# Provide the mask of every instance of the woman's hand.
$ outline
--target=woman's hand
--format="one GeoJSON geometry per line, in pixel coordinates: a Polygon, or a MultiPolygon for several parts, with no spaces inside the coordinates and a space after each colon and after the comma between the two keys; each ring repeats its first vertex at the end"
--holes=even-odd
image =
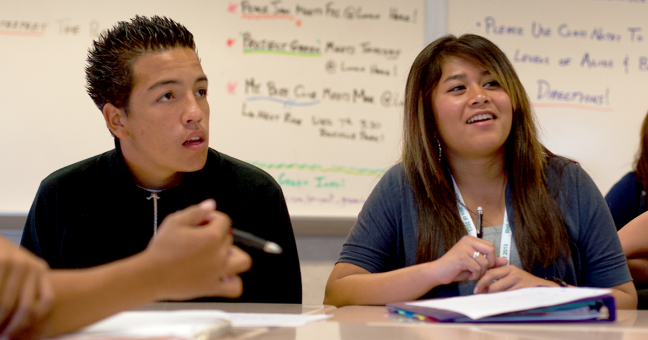
{"type": "Polygon", "coordinates": [[[439,259],[432,261],[384,272],[372,273],[366,269],[350,263],[341,262],[336,264],[327,283],[324,303],[334,305],[339,307],[347,305],[382,305],[393,302],[414,300],[420,298],[435,287],[453,282],[467,280],[476,280],[483,276],[489,269],[503,266],[508,262],[505,258],[495,257],[494,247],[492,243],[472,236],[465,236],[439,259]]]}
{"type": "Polygon", "coordinates": [[[503,266],[507,263],[506,259],[495,256],[495,251],[494,246],[491,242],[471,236],[465,236],[457,243],[445,254],[435,262],[437,280],[442,284],[447,284],[467,280],[476,280],[481,278],[489,269],[503,266]]]}
{"type": "Polygon", "coordinates": [[[560,286],[558,283],[537,277],[513,265],[511,265],[504,267],[496,268],[489,271],[482,277],[476,285],[474,291],[475,294],[484,293],[492,293],[519,289],[528,287],[545,286],[560,286]]]}

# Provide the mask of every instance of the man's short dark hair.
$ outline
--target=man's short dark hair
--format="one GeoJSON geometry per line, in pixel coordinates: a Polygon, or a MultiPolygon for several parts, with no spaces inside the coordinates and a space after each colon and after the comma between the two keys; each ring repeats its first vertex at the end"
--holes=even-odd
{"type": "Polygon", "coordinates": [[[85,69],[87,82],[86,89],[98,108],[102,111],[105,104],[110,103],[118,108],[124,108],[128,113],[129,96],[135,81],[133,67],[135,60],[147,53],[164,51],[176,48],[189,48],[196,51],[193,35],[182,25],[168,18],[155,16],[148,18],[144,16],[137,16],[129,22],[121,21],[95,40],[87,58],[88,64],[85,69]]]}

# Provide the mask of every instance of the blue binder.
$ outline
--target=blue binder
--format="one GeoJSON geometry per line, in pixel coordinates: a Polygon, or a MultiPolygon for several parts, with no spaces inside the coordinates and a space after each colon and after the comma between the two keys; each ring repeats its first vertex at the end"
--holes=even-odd
{"type": "Polygon", "coordinates": [[[391,313],[397,313],[421,320],[441,322],[474,323],[523,323],[564,322],[610,322],[616,320],[616,307],[614,297],[608,293],[603,295],[572,301],[562,304],[526,310],[513,310],[505,313],[478,319],[472,319],[460,313],[446,310],[412,305],[407,302],[392,303],[387,305],[391,313]]]}

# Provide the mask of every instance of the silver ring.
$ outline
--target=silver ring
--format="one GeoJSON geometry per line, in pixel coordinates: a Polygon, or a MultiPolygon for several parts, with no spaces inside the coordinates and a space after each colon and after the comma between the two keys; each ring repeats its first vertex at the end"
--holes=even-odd
{"type": "Polygon", "coordinates": [[[476,250],[473,254],[473,257],[471,258],[475,259],[481,255],[481,253],[477,251],[476,250]]]}

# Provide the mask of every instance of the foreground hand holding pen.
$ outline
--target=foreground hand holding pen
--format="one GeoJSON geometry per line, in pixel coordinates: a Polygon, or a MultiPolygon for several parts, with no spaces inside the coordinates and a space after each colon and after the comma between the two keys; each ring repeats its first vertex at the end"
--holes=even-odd
{"type": "MultiPolygon", "coordinates": [[[[36,339],[54,336],[70,332],[118,312],[129,309],[141,304],[161,300],[185,300],[206,296],[237,297],[242,294],[242,282],[239,274],[248,270],[251,264],[250,256],[234,245],[231,230],[231,221],[228,216],[215,210],[215,201],[207,200],[201,203],[171,214],[164,219],[158,233],[145,250],[133,256],[91,268],[68,270],[51,270],[32,254],[23,249],[19,249],[0,238],[0,258],[5,255],[13,259],[22,259],[24,272],[39,274],[26,277],[28,282],[20,285],[20,289],[6,289],[16,284],[0,286],[3,306],[15,305],[9,315],[3,314],[2,337],[9,339],[36,339]],[[19,307],[15,306],[19,298],[19,307]]],[[[0,266],[6,279],[8,270],[18,269],[18,266],[0,266]]],[[[3,261],[7,264],[17,261],[3,261]]]]}
{"type": "Polygon", "coordinates": [[[174,292],[162,294],[168,298],[186,299],[201,296],[215,296],[238,297],[242,292],[242,283],[238,274],[249,269],[251,260],[248,254],[232,244],[234,238],[231,232],[231,219],[225,214],[215,210],[216,204],[214,200],[208,199],[199,204],[170,215],[163,221],[157,236],[153,239],[144,254],[150,253],[158,261],[165,261],[158,268],[164,268],[171,265],[178,273],[174,275],[168,275],[167,270],[160,274],[162,281],[169,280],[168,285],[174,292]],[[183,291],[182,295],[174,296],[175,291],[183,291]],[[195,290],[194,294],[186,295],[190,290],[195,290]],[[183,286],[187,289],[177,289],[183,286]],[[174,252],[168,251],[175,248],[174,252]]]}

